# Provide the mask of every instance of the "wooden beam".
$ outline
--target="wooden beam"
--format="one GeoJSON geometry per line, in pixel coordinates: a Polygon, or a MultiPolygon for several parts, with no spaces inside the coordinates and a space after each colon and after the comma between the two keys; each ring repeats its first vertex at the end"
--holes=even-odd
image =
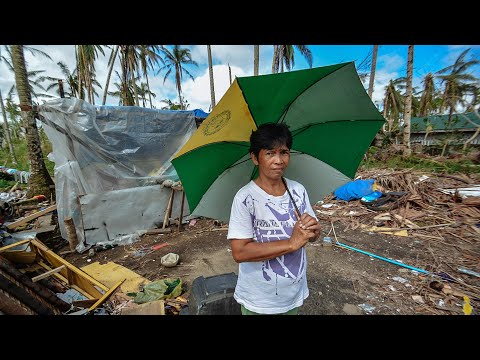
{"type": "Polygon", "coordinates": [[[86,300],[80,300],[74,301],[73,300],[72,305],[77,307],[88,308],[95,304],[98,300],[99,299],[90,299],[86,300]]]}
{"type": "Polygon", "coordinates": [[[149,235],[159,234],[170,233],[172,231],[171,228],[160,228],[156,229],[150,229],[144,234],[149,235]]]}
{"type": "Polygon", "coordinates": [[[111,295],[118,287],[122,285],[122,283],[127,279],[124,279],[120,281],[111,288],[93,305],[88,309],[88,313],[92,311],[99,306],[108,299],[111,295]]]}
{"type": "Polygon", "coordinates": [[[182,224],[183,214],[185,198],[185,193],[186,192],[182,191],[182,197],[180,211],[178,226],[178,232],[180,232],[182,228],[182,224]]]}
{"type": "Polygon", "coordinates": [[[14,229],[26,223],[43,215],[53,211],[56,210],[57,205],[55,204],[50,206],[45,209],[33,214],[27,216],[18,220],[7,225],[5,226],[9,229],[14,229]]]}
{"type": "Polygon", "coordinates": [[[65,231],[66,229],[68,243],[69,241],[70,250],[74,251],[78,243],[78,237],[77,239],[76,229],[72,217],[67,217],[69,218],[64,219],[65,231]]]}
{"type": "Polygon", "coordinates": [[[46,272],[40,275],[33,277],[31,281],[36,282],[40,280],[50,276],[60,271],[65,268],[65,265],[61,265],[61,266],[46,272]]]}
{"type": "Polygon", "coordinates": [[[0,253],[14,247],[28,243],[32,241],[32,239],[26,239],[15,243],[5,246],[1,248],[0,249],[0,253]]]}
{"type": "Polygon", "coordinates": [[[168,203],[166,209],[162,227],[162,229],[165,229],[169,224],[169,219],[171,215],[171,210],[173,206],[174,196],[175,191],[172,187],[168,203]]]}

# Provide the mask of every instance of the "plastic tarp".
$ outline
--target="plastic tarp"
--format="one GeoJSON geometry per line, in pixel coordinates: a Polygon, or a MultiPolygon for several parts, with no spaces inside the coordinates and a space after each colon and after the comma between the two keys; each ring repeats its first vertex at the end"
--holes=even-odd
{"type": "MultiPolygon", "coordinates": [[[[173,156],[186,142],[196,130],[195,119],[197,114],[193,111],[158,110],[139,107],[111,106],[98,106],[79,99],[69,98],[48,101],[39,106],[39,115],[46,134],[52,144],[53,151],[48,158],[55,162],[55,176],[57,208],[61,235],[66,238],[64,219],[71,217],[74,222],[79,243],[77,250],[82,252],[85,238],[79,199],[80,195],[105,193],[124,189],[146,187],[145,191],[153,191],[148,188],[167,180],[178,180],[178,176],[170,161],[173,156]]],[[[128,223],[129,206],[123,206],[120,199],[115,208],[117,217],[124,217],[128,223]]],[[[131,233],[142,229],[146,224],[134,224],[130,227],[131,233]]],[[[185,215],[189,214],[188,204],[185,200],[185,215]]],[[[98,242],[106,240],[100,237],[89,242],[98,242]]],[[[159,201],[158,197],[150,196],[151,201],[159,201]]],[[[164,188],[164,192],[170,193],[170,189],[164,188]]],[[[109,242],[116,240],[108,237],[109,242]]],[[[146,209],[150,204],[145,204],[146,209]]]]}

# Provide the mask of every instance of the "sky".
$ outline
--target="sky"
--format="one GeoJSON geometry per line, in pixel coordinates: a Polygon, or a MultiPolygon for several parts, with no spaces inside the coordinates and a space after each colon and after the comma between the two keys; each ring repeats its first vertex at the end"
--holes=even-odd
{"type": "MultiPolygon", "coordinates": [[[[215,99],[217,104],[230,85],[228,66],[230,66],[232,77],[253,76],[254,45],[211,45],[213,64],[215,99]]],[[[480,58],[480,45],[415,45],[414,50],[414,73],[413,86],[421,91],[423,78],[429,71],[433,73],[452,64],[462,51],[471,47],[468,57],[475,56],[476,60],[480,58]]],[[[197,62],[198,66],[188,65],[184,67],[193,75],[194,81],[185,75],[182,82],[182,94],[189,104],[188,110],[199,109],[209,112],[211,103],[207,51],[207,45],[180,45],[190,49],[193,60],[197,62]]],[[[386,86],[390,80],[406,76],[408,45],[380,45],[377,59],[373,101],[377,106],[381,105],[386,86]]],[[[370,62],[373,45],[307,45],[313,54],[313,67],[325,66],[344,62],[355,61],[358,72],[370,73],[370,62]],[[363,61],[367,61],[367,66],[360,66],[363,61]]],[[[25,55],[28,71],[45,70],[44,75],[55,77],[63,77],[57,62],[62,60],[72,72],[75,67],[75,58],[74,45],[33,45],[33,47],[49,54],[52,61],[40,55],[34,55],[25,50],[25,55]]],[[[149,73],[150,90],[157,95],[152,99],[155,107],[160,108],[166,105],[160,101],[166,99],[179,103],[173,75],[164,82],[165,71],[159,74],[149,73]]],[[[97,105],[101,104],[108,71],[107,65],[111,50],[105,47],[105,56],[100,54],[95,64],[98,82],[102,85],[102,89],[97,89],[99,96],[95,101],[97,105]]],[[[273,45],[260,45],[259,75],[270,74],[273,51],[273,45]]],[[[4,100],[14,81],[14,74],[1,62],[0,67],[0,89],[4,100]]],[[[295,49],[293,70],[307,69],[309,65],[299,51],[295,49]]],[[[106,105],[119,105],[118,98],[108,95],[106,105]]],[[[116,91],[113,83],[118,81],[113,72],[108,91],[116,91]]],[[[473,74],[480,79],[480,66],[472,67],[473,74]]],[[[49,98],[40,97],[33,100],[42,103],[49,98]]],[[[369,81],[368,77],[363,84],[367,90],[369,81]]],[[[118,60],[114,69],[120,71],[118,60]]],[[[53,89],[49,94],[58,97],[53,89]]],[[[3,48],[0,54],[5,55],[3,48]]]]}

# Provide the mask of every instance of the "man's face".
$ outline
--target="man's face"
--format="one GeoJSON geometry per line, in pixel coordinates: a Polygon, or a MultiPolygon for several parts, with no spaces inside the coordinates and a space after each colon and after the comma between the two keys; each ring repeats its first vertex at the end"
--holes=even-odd
{"type": "Polygon", "coordinates": [[[283,174],[288,165],[290,157],[290,151],[286,145],[275,146],[273,149],[262,149],[260,150],[258,158],[252,153],[251,156],[253,163],[258,166],[260,173],[269,178],[276,179],[280,178],[283,174]]]}

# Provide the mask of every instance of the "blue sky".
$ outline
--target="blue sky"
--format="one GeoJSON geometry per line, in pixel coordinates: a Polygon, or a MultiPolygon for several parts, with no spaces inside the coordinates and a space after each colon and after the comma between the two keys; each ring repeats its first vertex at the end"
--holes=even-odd
{"type": "MultiPolygon", "coordinates": [[[[217,103],[229,87],[228,64],[231,68],[232,76],[253,76],[253,45],[212,45],[216,99],[217,103]]],[[[480,58],[480,45],[416,45],[414,49],[414,85],[420,90],[422,86],[421,81],[428,72],[435,72],[453,63],[460,53],[467,48],[472,48],[468,55],[480,58]]],[[[205,111],[209,111],[210,99],[209,80],[206,45],[180,45],[190,49],[193,58],[200,66],[187,66],[188,71],[194,76],[195,82],[186,76],[183,80],[182,85],[183,95],[190,104],[189,109],[199,108],[205,111]]],[[[373,100],[376,104],[380,104],[384,94],[384,88],[390,80],[406,76],[406,62],[408,45],[379,45],[373,100]]],[[[357,66],[371,53],[373,45],[308,45],[313,54],[313,67],[324,66],[342,62],[355,61],[357,66]]],[[[52,76],[60,76],[60,70],[56,64],[59,60],[65,62],[71,71],[75,68],[74,45],[34,45],[33,47],[43,50],[53,57],[53,62],[38,55],[34,57],[28,52],[25,53],[28,70],[46,70],[46,74],[52,76]]],[[[163,83],[164,73],[158,75],[150,74],[149,80],[152,91],[156,94],[154,102],[158,109],[165,105],[159,101],[166,98],[178,103],[178,96],[172,76],[163,83]]],[[[273,51],[273,45],[260,45],[260,74],[270,74],[273,51]]],[[[97,78],[101,85],[105,85],[107,74],[107,63],[110,53],[110,49],[105,49],[105,56],[101,56],[96,64],[97,78]]],[[[14,80],[13,74],[7,70],[4,64],[0,64],[0,87],[4,99],[14,80]]],[[[296,50],[294,70],[309,68],[302,55],[296,50]]],[[[118,99],[108,96],[106,105],[118,105],[118,99]]],[[[473,74],[480,79],[480,66],[475,66],[473,74]]],[[[113,90],[112,82],[116,81],[114,73],[108,90],[113,90]]],[[[358,70],[369,73],[369,66],[358,70]]],[[[101,98],[103,94],[103,89],[97,89],[101,98]]],[[[96,104],[100,104],[102,99],[96,99],[96,104]]],[[[368,88],[368,78],[364,84],[368,88]]],[[[49,93],[57,96],[53,91],[49,93]]],[[[42,97],[37,101],[42,102],[42,97]]]]}

